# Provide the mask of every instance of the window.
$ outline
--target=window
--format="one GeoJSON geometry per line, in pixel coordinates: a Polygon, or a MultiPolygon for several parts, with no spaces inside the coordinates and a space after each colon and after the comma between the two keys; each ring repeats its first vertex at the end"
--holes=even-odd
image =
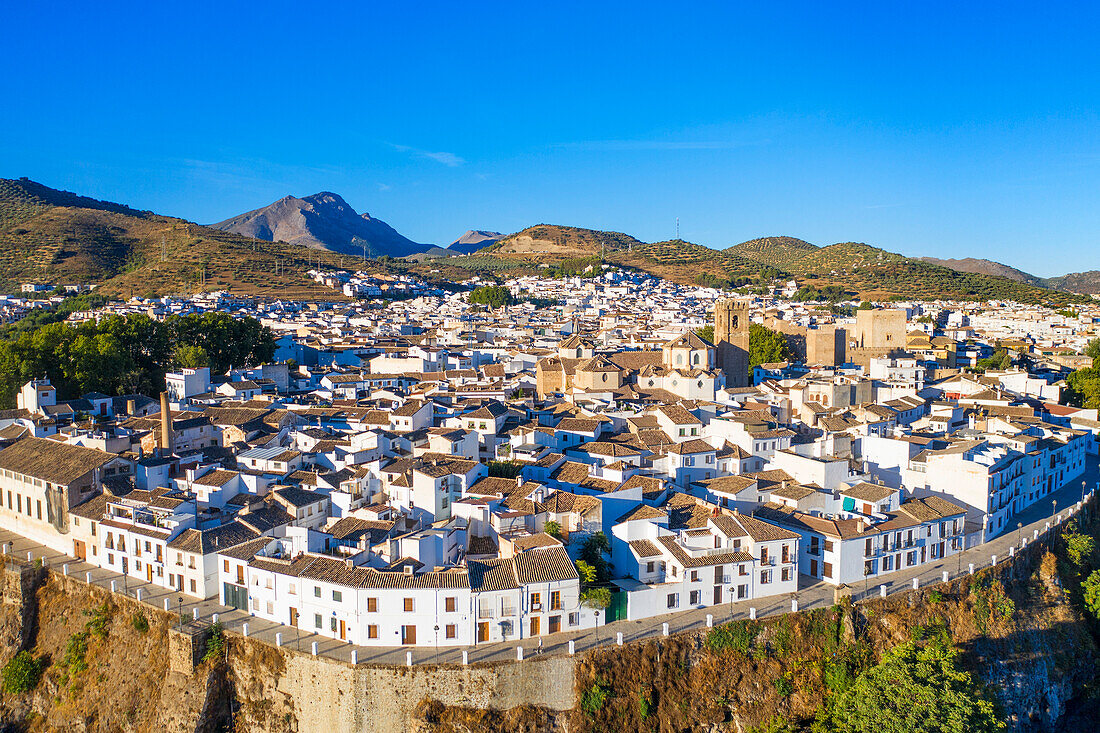
{"type": "Polygon", "coordinates": [[[542,606],[541,601],[541,593],[530,593],[530,605],[532,610],[541,610],[542,606]]]}
{"type": "Polygon", "coordinates": [[[367,635],[369,639],[378,639],[378,625],[368,625],[367,630],[367,635]]]}
{"type": "Polygon", "coordinates": [[[770,584],[772,577],[772,570],[762,570],[760,576],[760,584],[770,584]]]}
{"type": "Polygon", "coordinates": [[[228,559],[223,559],[223,571],[227,573],[230,571],[228,559]]]}
{"type": "Polygon", "coordinates": [[[781,577],[782,581],[790,581],[792,576],[792,569],[789,567],[783,567],[781,571],[781,577]]]}
{"type": "Polygon", "coordinates": [[[315,614],[314,623],[316,629],[322,629],[322,616],[319,614],[315,614]]]}
{"type": "Polygon", "coordinates": [[[648,563],[647,561],[646,569],[647,573],[653,573],[655,568],[655,564],[653,561],[649,561],[648,563]]]}
{"type": "Polygon", "coordinates": [[[579,625],[579,612],[569,613],[568,620],[568,624],[571,626],[575,626],[579,625]]]}
{"type": "Polygon", "coordinates": [[[692,582],[698,582],[699,580],[699,574],[697,570],[692,570],[690,576],[691,583],[692,582]]]}
{"type": "Polygon", "coordinates": [[[551,610],[559,610],[562,608],[561,603],[561,595],[560,591],[552,591],[550,595],[550,606],[551,610]]]}
{"type": "Polygon", "coordinates": [[[667,595],[667,608],[676,608],[678,605],[678,594],[672,593],[667,595]]]}
{"type": "Polygon", "coordinates": [[[689,595],[689,601],[690,605],[695,605],[699,604],[700,600],[700,592],[697,590],[692,590],[689,595]]]}
{"type": "Polygon", "coordinates": [[[315,586],[313,590],[314,590],[314,597],[319,598],[321,598],[321,589],[319,586],[315,586]]]}
{"type": "Polygon", "coordinates": [[[342,602],[342,591],[332,590],[332,598],[334,602],[342,602]]]}
{"type": "MultiPolygon", "coordinates": [[[[456,597],[446,597],[445,600],[445,611],[451,613],[456,611],[456,597]]],[[[449,636],[448,638],[454,638],[449,636]]]]}
{"type": "Polygon", "coordinates": [[[413,612],[414,608],[414,599],[408,597],[403,599],[403,610],[406,612],[413,612]]]}
{"type": "Polygon", "coordinates": [[[378,597],[369,597],[367,600],[367,611],[373,613],[378,611],[378,597]]]}
{"type": "Polygon", "coordinates": [[[196,583],[195,579],[190,579],[190,591],[192,594],[196,593],[196,583]]]}
{"type": "Polygon", "coordinates": [[[457,635],[457,628],[455,624],[448,624],[445,628],[445,638],[450,639],[455,639],[457,635]]]}
{"type": "Polygon", "coordinates": [[[827,562],[823,563],[823,577],[828,578],[832,578],[832,564],[827,562]]]}

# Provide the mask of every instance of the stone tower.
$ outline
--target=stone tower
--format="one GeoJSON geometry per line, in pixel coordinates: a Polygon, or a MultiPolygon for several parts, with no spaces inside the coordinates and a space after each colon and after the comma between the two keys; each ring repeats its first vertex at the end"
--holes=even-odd
{"type": "Polygon", "coordinates": [[[741,387],[750,385],[749,364],[749,327],[750,321],[748,301],[739,299],[725,299],[715,302],[715,315],[714,336],[717,353],[717,366],[725,373],[726,387],[741,387]]]}

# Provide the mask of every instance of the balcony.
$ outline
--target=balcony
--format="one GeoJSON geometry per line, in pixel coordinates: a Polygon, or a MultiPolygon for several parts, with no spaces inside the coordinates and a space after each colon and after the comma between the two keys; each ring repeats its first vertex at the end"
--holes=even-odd
{"type": "Polygon", "coordinates": [[[543,610],[543,604],[540,602],[532,602],[530,605],[530,610],[536,612],[543,610]]]}
{"type": "Polygon", "coordinates": [[[477,615],[479,619],[489,619],[495,617],[495,612],[493,608],[479,608],[477,615]]]}

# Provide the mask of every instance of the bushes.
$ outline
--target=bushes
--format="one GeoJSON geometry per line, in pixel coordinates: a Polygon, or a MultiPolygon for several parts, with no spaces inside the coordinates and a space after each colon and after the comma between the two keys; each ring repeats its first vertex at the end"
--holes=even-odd
{"type": "Polygon", "coordinates": [[[589,716],[593,716],[601,711],[609,696],[609,692],[601,680],[597,680],[587,689],[583,692],[581,700],[581,708],[584,713],[589,716]]]}
{"type": "Polygon", "coordinates": [[[210,628],[210,634],[207,640],[206,649],[201,661],[203,662],[216,661],[220,660],[225,650],[225,638],[222,625],[216,621],[210,628]]]}
{"type": "Polygon", "coordinates": [[[1100,570],[1096,570],[1091,573],[1082,585],[1083,602],[1086,610],[1095,620],[1100,621],[1100,570]]]}
{"type": "Polygon", "coordinates": [[[131,618],[131,624],[135,631],[144,634],[149,630],[149,624],[147,618],[143,612],[140,611],[133,614],[131,618]]]}
{"type": "Polygon", "coordinates": [[[730,649],[744,656],[748,656],[760,628],[759,624],[753,621],[739,620],[714,627],[708,631],[705,641],[706,646],[712,651],[720,651],[724,649],[730,649]]]}
{"type": "Polygon", "coordinates": [[[42,665],[40,660],[34,658],[28,651],[24,650],[15,655],[0,671],[3,690],[6,694],[21,694],[30,690],[37,686],[42,673],[42,665]]]}
{"type": "Polygon", "coordinates": [[[997,719],[994,706],[967,672],[960,670],[957,663],[958,653],[951,647],[939,643],[920,646],[911,641],[893,648],[880,663],[861,675],[851,687],[835,699],[835,703],[820,713],[813,729],[838,733],[905,733],[925,731],[939,731],[955,733],[981,733],[1004,729],[1004,724],[997,719]]]}

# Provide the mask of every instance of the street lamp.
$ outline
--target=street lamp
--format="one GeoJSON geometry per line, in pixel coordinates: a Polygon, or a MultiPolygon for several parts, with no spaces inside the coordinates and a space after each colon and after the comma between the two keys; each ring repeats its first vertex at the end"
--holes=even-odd
{"type": "Polygon", "coordinates": [[[600,608],[594,609],[595,629],[595,638],[598,646],[599,640],[599,626],[600,608]]]}
{"type": "Polygon", "coordinates": [[[1018,522],[1018,545],[1022,547],[1022,522],[1018,522]]]}
{"type": "Polygon", "coordinates": [[[182,619],[183,621],[182,612],[182,599],[183,601],[182,595],[178,595],[177,599],[178,603],[179,630],[182,630],[182,619]]]}

